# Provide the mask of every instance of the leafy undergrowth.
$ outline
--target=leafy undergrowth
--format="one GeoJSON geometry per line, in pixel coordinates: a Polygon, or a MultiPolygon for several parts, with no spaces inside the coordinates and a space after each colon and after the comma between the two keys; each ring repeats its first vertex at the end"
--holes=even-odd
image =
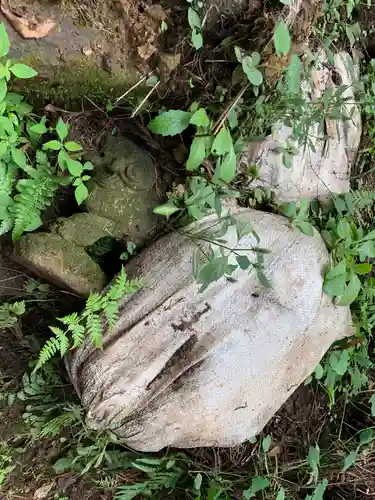
{"type": "MultiPolygon", "coordinates": [[[[99,433],[86,428],[84,412],[70,384],[63,365],[52,357],[90,341],[100,348],[102,337],[101,314],[112,324],[117,317],[117,301],[141,284],[128,282],[122,272],[116,285],[103,296],[92,294],[81,312],[67,314],[66,297],[37,282],[29,283],[23,298],[3,303],[0,308],[0,328],[5,329],[0,342],[1,391],[0,468],[0,491],[6,500],[39,497],[58,500],[112,499],[127,500],[134,498],[208,500],[250,499],[279,500],[365,499],[375,495],[375,376],[372,332],[375,321],[375,282],[373,267],[375,253],[373,160],[375,151],[375,62],[369,58],[362,60],[360,81],[355,82],[356,100],[364,117],[365,131],[352,183],[355,190],[343,196],[332,196],[329,207],[307,202],[277,206],[266,190],[252,189],[251,182],[260,175],[255,164],[238,173],[237,156],[246,141],[264,138],[278,120],[291,126],[293,139],[278,149],[286,169],[290,168],[297,148],[315,147],[309,130],[314,123],[324,138],[324,120],[352,119],[346,113],[345,88],[329,89],[315,102],[307,101],[301,93],[301,81],[311,82],[311,56],[301,57],[300,33],[292,30],[280,12],[285,0],[266,19],[253,18],[257,38],[242,36],[252,32],[248,21],[245,32],[231,30],[213,49],[225,66],[223,80],[217,80],[217,73],[208,69],[207,74],[214,75],[207,85],[201,67],[206,68],[205,51],[218,37],[206,40],[202,2],[193,0],[186,10],[192,66],[202,73],[184,78],[188,103],[181,109],[159,108],[144,98],[134,110],[135,115],[148,108],[153,114],[143,116],[151,133],[162,137],[159,143],[182,155],[178,169],[187,182],[174,186],[165,203],[156,208],[156,212],[167,217],[171,228],[177,229],[214,211],[217,217],[217,231],[209,234],[191,234],[201,261],[192,271],[203,289],[213,281],[230,275],[239,267],[243,271],[253,267],[264,284],[263,255],[266,250],[257,247],[257,262],[236,254],[235,249],[223,247],[222,238],[229,226],[236,226],[238,238],[251,231],[223,212],[223,199],[232,198],[251,206],[265,206],[290,218],[290,224],[310,236],[319,230],[332,256],[333,266],[325,275],[324,290],[339,306],[350,305],[356,331],[352,338],[335,343],[308,379],[274,416],[261,435],[233,449],[165,450],[157,454],[138,453],[126,448],[111,431],[99,433]],[[40,340],[50,326],[54,335],[41,351],[40,340]],[[237,264],[228,266],[230,254],[235,255],[237,264]],[[56,316],[65,329],[56,326],[56,316]],[[259,26],[264,27],[263,39],[259,33],[259,26]]],[[[68,127],[61,118],[53,128],[26,110],[14,130],[14,112],[19,115],[22,98],[17,105],[7,103],[4,109],[5,123],[14,136],[7,142],[1,174],[5,178],[2,216],[16,237],[41,224],[40,214],[60,183],[73,183],[78,204],[88,195],[85,183],[93,165],[81,162],[81,146],[67,139],[68,127]],[[51,182],[42,205],[21,228],[12,216],[28,187],[37,188],[40,175],[51,182]]],[[[338,47],[352,47],[362,35],[359,9],[363,7],[357,0],[328,0],[305,31],[324,46],[329,62],[338,47]]],[[[20,69],[5,61],[3,83],[20,69]]],[[[158,89],[160,80],[154,75],[147,80],[151,88],[149,96],[158,89]]],[[[117,113],[112,102],[100,114],[117,113]]],[[[0,42],[6,46],[6,34],[0,31],[0,42]]],[[[32,196],[28,195],[22,209],[29,207],[32,196]]],[[[4,129],[3,138],[11,135],[4,129]]]]}

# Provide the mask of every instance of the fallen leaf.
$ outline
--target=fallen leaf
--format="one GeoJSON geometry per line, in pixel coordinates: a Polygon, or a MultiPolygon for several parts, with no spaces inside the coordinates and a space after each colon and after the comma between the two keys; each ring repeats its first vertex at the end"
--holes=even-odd
{"type": "Polygon", "coordinates": [[[42,500],[48,497],[48,496],[54,487],[55,486],[54,483],[50,483],[39,488],[35,491],[33,496],[33,500],[42,500]]]}
{"type": "Polygon", "coordinates": [[[56,25],[56,20],[48,19],[40,23],[33,22],[24,17],[18,15],[14,13],[10,10],[6,0],[1,0],[0,7],[1,11],[10,23],[17,33],[19,33],[23,38],[28,39],[39,39],[45,37],[56,25]]]}

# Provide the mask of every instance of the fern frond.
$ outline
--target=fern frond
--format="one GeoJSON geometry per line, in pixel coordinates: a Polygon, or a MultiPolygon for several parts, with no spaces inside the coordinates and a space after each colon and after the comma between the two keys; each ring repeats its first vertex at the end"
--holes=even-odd
{"type": "Polygon", "coordinates": [[[105,315],[110,329],[114,327],[118,319],[119,315],[118,305],[117,301],[108,301],[108,302],[104,310],[105,315]]]}
{"type": "Polygon", "coordinates": [[[84,312],[84,316],[103,310],[106,301],[106,297],[101,295],[98,293],[90,293],[90,294],[86,302],[86,304],[84,312]]]}
{"type": "Polygon", "coordinates": [[[98,348],[102,348],[103,343],[102,342],[103,332],[101,316],[94,313],[87,316],[87,332],[90,339],[93,344],[98,348]]]}
{"type": "Polygon", "coordinates": [[[123,266],[120,272],[112,285],[107,293],[108,300],[118,300],[125,296],[135,292],[141,288],[142,284],[141,280],[137,278],[131,280],[127,280],[127,275],[123,266]]]}
{"type": "Polygon", "coordinates": [[[41,437],[54,437],[58,435],[64,427],[71,426],[75,424],[80,421],[80,412],[73,406],[71,410],[66,411],[67,409],[63,409],[64,413],[52,419],[44,424],[40,430],[39,435],[41,437]]]}
{"type": "Polygon", "coordinates": [[[363,210],[371,207],[375,202],[375,190],[359,189],[350,193],[353,205],[353,210],[363,210]]]}
{"type": "Polygon", "coordinates": [[[51,166],[46,155],[38,151],[36,156],[37,168],[27,167],[23,167],[29,177],[25,179],[20,179],[15,186],[18,192],[14,197],[14,204],[11,208],[11,212],[14,218],[14,225],[12,234],[13,240],[19,240],[24,231],[31,231],[40,226],[42,222],[41,217],[42,211],[51,204],[53,198],[59,184],[59,180],[51,166]]]}
{"type": "Polygon", "coordinates": [[[73,324],[69,325],[68,329],[71,333],[73,342],[72,349],[74,349],[83,345],[85,340],[85,330],[84,326],[78,323],[77,324],[73,324]]]}
{"type": "Polygon", "coordinates": [[[57,327],[49,327],[55,336],[48,340],[47,340],[39,354],[38,360],[34,369],[36,372],[38,369],[49,361],[60,351],[61,357],[68,351],[69,347],[69,341],[64,331],[57,327]]]}
{"type": "Polygon", "coordinates": [[[13,201],[11,195],[13,190],[13,186],[16,180],[17,169],[7,166],[2,162],[0,160],[0,235],[4,234],[10,230],[13,227],[14,219],[13,215],[9,211],[13,205],[13,201]]]}

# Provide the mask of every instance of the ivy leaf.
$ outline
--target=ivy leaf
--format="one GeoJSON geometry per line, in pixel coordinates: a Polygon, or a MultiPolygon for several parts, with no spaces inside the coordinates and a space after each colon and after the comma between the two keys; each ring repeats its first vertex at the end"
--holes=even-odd
{"type": "Polygon", "coordinates": [[[192,113],[179,110],[169,110],[169,111],[162,113],[155,118],[149,123],[148,127],[153,133],[158,134],[164,136],[173,136],[179,134],[185,130],[189,126],[192,113]]]}
{"type": "Polygon", "coordinates": [[[190,123],[201,127],[208,127],[210,123],[210,121],[208,117],[205,109],[201,108],[200,108],[193,114],[190,120],[190,123]]]}
{"type": "Polygon", "coordinates": [[[75,189],[75,197],[78,205],[81,205],[88,197],[89,193],[87,188],[83,182],[81,182],[75,189]]]}
{"type": "Polygon", "coordinates": [[[344,293],[338,305],[343,306],[350,305],[357,297],[361,288],[361,284],[360,280],[356,274],[354,274],[351,278],[349,282],[345,287],[344,293]]]}
{"type": "Polygon", "coordinates": [[[66,138],[68,134],[69,127],[60,117],[56,126],[56,131],[60,140],[61,141],[62,141],[66,138]]]}
{"type": "Polygon", "coordinates": [[[52,141],[49,141],[43,145],[43,150],[53,150],[57,151],[61,149],[62,145],[59,141],[55,140],[50,140],[52,141]]]}
{"type": "Polygon", "coordinates": [[[24,64],[20,63],[15,63],[17,64],[12,65],[9,69],[17,78],[24,79],[32,78],[38,74],[35,70],[28,66],[24,64]]]}
{"type": "Polygon", "coordinates": [[[80,177],[84,169],[83,165],[79,161],[68,158],[66,161],[66,166],[70,174],[74,177],[80,177]]]}
{"type": "Polygon", "coordinates": [[[0,57],[3,57],[7,55],[9,51],[10,47],[10,45],[8,35],[6,31],[4,23],[0,23],[0,57]]]}
{"type": "Polygon", "coordinates": [[[186,168],[188,171],[195,170],[201,165],[206,156],[205,138],[201,137],[195,137],[190,148],[189,157],[186,164],[186,168]]]}
{"type": "Polygon", "coordinates": [[[283,55],[287,55],[291,48],[291,40],[287,24],[283,21],[280,21],[276,27],[273,37],[275,49],[278,56],[283,55]]]}
{"type": "Polygon", "coordinates": [[[64,143],[64,145],[65,149],[71,152],[75,152],[80,151],[83,149],[81,145],[79,143],[72,141],[68,141],[64,143]]]}
{"type": "Polygon", "coordinates": [[[199,50],[203,45],[203,38],[202,33],[193,28],[191,38],[193,45],[196,50],[199,50]]]}
{"type": "Polygon", "coordinates": [[[174,201],[170,201],[166,203],[155,208],[154,207],[153,213],[160,215],[167,216],[167,217],[180,210],[173,202],[174,201]]]}
{"type": "Polygon", "coordinates": [[[17,166],[21,167],[21,168],[26,166],[27,164],[27,159],[25,153],[21,150],[16,148],[12,148],[11,151],[11,155],[14,162],[17,166]]]}
{"type": "Polygon", "coordinates": [[[292,54],[290,63],[289,63],[286,74],[286,81],[289,92],[293,94],[299,94],[301,90],[301,76],[302,64],[299,58],[296,54],[292,54]]]}
{"type": "Polygon", "coordinates": [[[342,471],[345,471],[352,466],[355,462],[357,458],[357,451],[353,451],[350,453],[345,457],[343,466],[342,471]]]}

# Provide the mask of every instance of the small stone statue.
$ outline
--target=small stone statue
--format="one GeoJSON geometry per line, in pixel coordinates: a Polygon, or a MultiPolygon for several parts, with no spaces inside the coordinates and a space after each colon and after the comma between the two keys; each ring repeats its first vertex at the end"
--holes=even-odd
{"type": "Polygon", "coordinates": [[[101,155],[96,155],[90,158],[95,166],[95,174],[89,187],[90,194],[85,203],[86,212],[73,214],[71,217],[58,219],[50,225],[49,232],[30,233],[22,237],[15,249],[15,259],[46,279],[79,295],[86,295],[93,291],[100,291],[109,280],[98,264],[91,257],[85,250],[102,238],[110,236],[120,240],[131,241],[139,245],[144,244],[159,221],[152,210],[161,202],[155,188],[156,180],[156,167],[152,158],[148,153],[126,138],[110,136],[107,141],[101,155]]]}

